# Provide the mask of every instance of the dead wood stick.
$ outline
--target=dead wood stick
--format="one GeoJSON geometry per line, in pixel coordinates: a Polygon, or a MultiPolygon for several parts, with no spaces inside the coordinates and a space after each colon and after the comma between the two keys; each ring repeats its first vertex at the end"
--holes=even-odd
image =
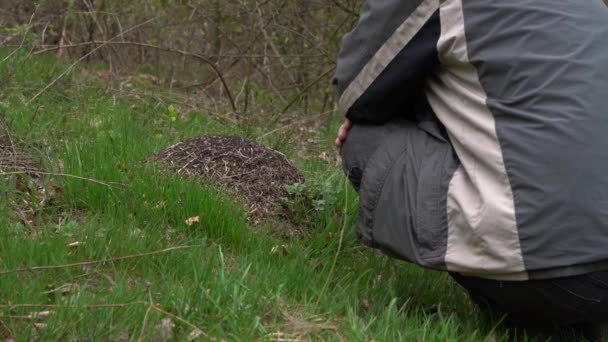
{"type": "Polygon", "coordinates": [[[4,304],[0,305],[0,309],[6,309],[29,308],[45,308],[49,309],[60,308],[78,308],[89,309],[112,308],[124,308],[129,306],[138,305],[149,305],[149,302],[143,301],[135,301],[133,302],[124,303],[106,304],[80,305],[66,304],[33,304],[29,303],[15,304],[4,304]]]}
{"type": "Polygon", "coordinates": [[[125,184],[113,182],[106,182],[98,180],[91,178],[83,177],[69,174],[44,172],[32,170],[26,170],[22,171],[0,172],[0,176],[20,175],[27,174],[44,175],[49,176],[60,177],[71,178],[88,181],[94,183],[102,185],[109,187],[116,185],[124,186],[125,184]]]}
{"type": "Polygon", "coordinates": [[[161,250],[150,252],[144,253],[111,258],[107,259],[88,261],[68,264],[60,265],[38,266],[29,267],[11,270],[0,271],[0,276],[5,275],[19,273],[38,271],[43,270],[60,269],[101,264],[114,262],[119,261],[163,254],[173,251],[203,247],[203,245],[190,245],[186,246],[182,246],[172,247],[161,250]]]}

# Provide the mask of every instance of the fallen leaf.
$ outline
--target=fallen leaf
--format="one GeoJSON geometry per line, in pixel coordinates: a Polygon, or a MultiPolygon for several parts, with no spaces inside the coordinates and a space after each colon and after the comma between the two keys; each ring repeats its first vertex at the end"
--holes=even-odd
{"type": "Polygon", "coordinates": [[[34,318],[38,320],[42,320],[46,319],[51,315],[55,313],[52,311],[48,311],[48,310],[46,311],[34,312],[30,314],[32,318],[34,318]]]}
{"type": "Polygon", "coordinates": [[[200,338],[204,336],[204,332],[199,329],[195,329],[191,331],[188,337],[188,341],[193,341],[200,338]]]}
{"type": "Polygon", "coordinates": [[[370,304],[368,300],[369,299],[363,299],[361,302],[361,308],[365,311],[366,311],[370,308],[370,304]]]}
{"type": "Polygon", "coordinates": [[[185,221],[186,225],[191,226],[195,223],[201,222],[200,221],[200,216],[194,216],[189,218],[185,221]]]}
{"type": "Polygon", "coordinates": [[[161,342],[172,341],[174,338],[174,331],[175,325],[170,318],[164,318],[155,328],[155,335],[152,340],[156,342],[161,342]]]}
{"type": "Polygon", "coordinates": [[[73,248],[77,247],[83,243],[79,241],[74,241],[76,242],[72,242],[68,244],[68,247],[73,248]]]}
{"type": "Polygon", "coordinates": [[[288,250],[287,245],[274,245],[271,250],[271,254],[278,254],[279,252],[284,256],[290,255],[288,250]]]}

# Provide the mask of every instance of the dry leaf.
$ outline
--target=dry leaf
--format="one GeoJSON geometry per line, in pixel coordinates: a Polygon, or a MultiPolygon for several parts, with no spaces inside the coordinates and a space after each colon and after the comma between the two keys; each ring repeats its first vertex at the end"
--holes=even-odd
{"type": "Polygon", "coordinates": [[[38,320],[42,320],[46,319],[51,315],[55,313],[52,311],[48,311],[48,310],[46,311],[34,312],[30,314],[32,317],[38,320]]]}
{"type": "Polygon", "coordinates": [[[193,341],[197,339],[199,339],[204,336],[204,332],[199,329],[195,329],[191,331],[188,337],[188,341],[193,341]]]}
{"type": "Polygon", "coordinates": [[[285,256],[289,255],[289,251],[288,250],[287,245],[274,245],[271,250],[271,254],[278,254],[280,251],[282,255],[285,256]]]}
{"type": "Polygon", "coordinates": [[[318,155],[318,158],[325,161],[330,162],[330,158],[328,153],[327,152],[323,152],[318,155]]]}
{"type": "Polygon", "coordinates": [[[155,328],[155,336],[153,337],[153,341],[158,342],[163,342],[170,341],[174,339],[174,331],[175,325],[170,318],[164,318],[155,328]]]}
{"type": "Polygon", "coordinates": [[[74,241],[76,242],[72,242],[68,244],[68,247],[73,248],[77,247],[83,243],[79,241],[74,241]]]}
{"type": "Polygon", "coordinates": [[[45,323],[34,323],[33,325],[34,329],[32,331],[31,329],[30,335],[28,340],[35,341],[40,341],[40,331],[45,329],[49,326],[45,323]]]}
{"type": "Polygon", "coordinates": [[[165,200],[161,200],[163,201],[159,201],[154,207],[154,209],[161,209],[165,208],[165,207],[167,203],[167,201],[165,200]]]}
{"type": "Polygon", "coordinates": [[[186,225],[191,226],[195,223],[201,222],[200,221],[200,216],[194,216],[189,218],[185,221],[186,225]]]}

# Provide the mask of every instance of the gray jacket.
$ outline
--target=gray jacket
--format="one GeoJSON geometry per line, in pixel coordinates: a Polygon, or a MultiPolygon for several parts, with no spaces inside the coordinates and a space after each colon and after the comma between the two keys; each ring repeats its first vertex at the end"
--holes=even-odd
{"type": "Polygon", "coordinates": [[[335,79],[341,111],[356,123],[344,149],[345,166],[350,173],[353,164],[364,165],[360,194],[360,215],[356,229],[362,241],[389,254],[430,268],[495,279],[520,280],[568,276],[608,268],[608,10],[601,0],[367,0],[357,27],[344,38],[335,79]]]}

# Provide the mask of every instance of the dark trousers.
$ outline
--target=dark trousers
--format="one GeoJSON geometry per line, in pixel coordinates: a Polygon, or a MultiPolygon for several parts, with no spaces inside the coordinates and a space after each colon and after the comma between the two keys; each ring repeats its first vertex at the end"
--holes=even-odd
{"type": "MultiPolygon", "coordinates": [[[[509,328],[520,328],[529,335],[544,337],[555,337],[570,330],[577,335],[593,341],[608,341],[608,285],[608,271],[602,271],[576,276],[550,279],[521,281],[502,281],[463,276],[459,274],[451,273],[452,278],[468,291],[473,301],[483,310],[493,315],[505,316],[505,325],[509,328]]],[[[551,341],[560,339],[555,338],[551,341]]]]}
{"type": "MultiPolygon", "coordinates": [[[[452,274],[453,278],[468,291],[472,298],[481,308],[498,315],[498,319],[505,315],[507,325],[524,328],[527,333],[535,334],[535,331],[553,330],[553,327],[578,329],[590,339],[595,340],[596,331],[604,324],[608,325],[608,271],[577,276],[542,280],[518,281],[498,281],[452,274]]],[[[395,130],[403,129],[403,121],[393,121],[383,125],[354,125],[349,135],[349,139],[343,148],[343,167],[354,188],[358,191],[362,181],[363,172],[370,157],[382,144],[383,138],[395,130]]],[[[435,121],[417,122],[417,127],[440,140],[446,139],[439,123],[435,121]]]]}

